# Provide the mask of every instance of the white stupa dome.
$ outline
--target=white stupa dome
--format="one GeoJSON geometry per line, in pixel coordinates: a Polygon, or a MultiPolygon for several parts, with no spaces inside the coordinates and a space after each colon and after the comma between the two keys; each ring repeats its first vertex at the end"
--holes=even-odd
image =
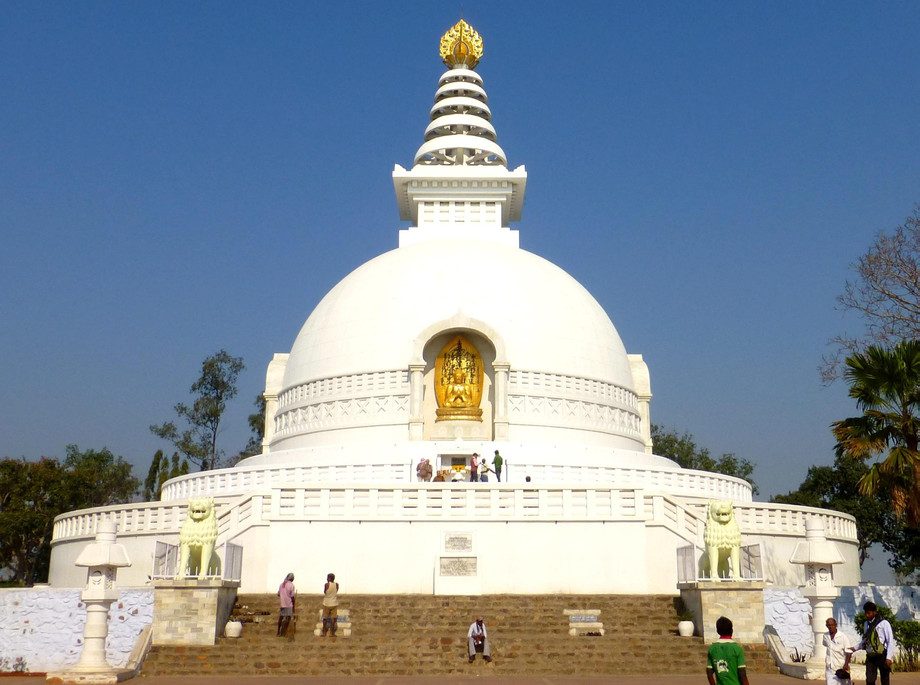
{"type": "Polygon", "coordinates": [[[599,380],[633,390],[633,381],[626,350],[607,314],[588,291],[566,272],[545,259],[521,249],[483,241],[451,240],[416,244],[390,251],[362,265],[336,285],[322,300],[305,323],[291,349],[282,386],[288,388],[317,379],[393,369],[407,369],[426,333],[467,319],[491,330],[499,359],[513,360],[513,368],[599,380]]]}
{"type": "MultiPolygon", "coordinates": [[[[278,355],[268,370],[266,390],[268,425],[263,460],[322,462],[332,449],[338,456],[390,449],[396,454],[423,448],[419,443],[467,441],[466,452],[484,448],[487,442],[520,442],[530,454],[574,455],[567,445],[650,452],[647,368],[639,355],[628,355],[609,317],[587,290],[558,266],[519,247],[519,235],[509,224],[521,220],[527,176],[523,166],[510,171],[496,135],[482,78],[473,70],[482,51],[478,34],[462,20],[444,37],[440,52],[449,69],[440,77],[424,140],[409,171],[397,165],[392,175],[400,217],[411,225],[399,233],[399,247],[362,265],[336,285],[310,314],[288,355],[278,355]],[[477,392],[460,415],[439,405],[448,382],[435,368],[458,338],[473,351],[473,365],[484,377],[465,386],[477,392]]],[[[436,454],[455,453],[460,447],[441,444],[426,447],[436,454]]]]}

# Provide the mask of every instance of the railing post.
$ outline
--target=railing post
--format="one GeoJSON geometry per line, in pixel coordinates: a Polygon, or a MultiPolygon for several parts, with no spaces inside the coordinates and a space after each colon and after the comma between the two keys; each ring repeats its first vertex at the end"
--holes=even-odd
{"type": "Polygon", "coordinates": [[[428,514],[427,492],[427,488],[419,488],[417,492],[417,510],[419,518],[427,518],[428,514]]]}
{"type": "Polygon", "coordinates": [[[645,509],[645,500],[646,498],[644,490],[640,488],[636,488],[632,490],[633,498],[634,517],[639,520],[646,520],[645,509]]]}
{"type": "Polygon", "coordinates": [[[376,517],[380,516],[379,505],[379,488],[373,488],[369,490],[368,497],[368,502],[370,515],[376,517]]]}

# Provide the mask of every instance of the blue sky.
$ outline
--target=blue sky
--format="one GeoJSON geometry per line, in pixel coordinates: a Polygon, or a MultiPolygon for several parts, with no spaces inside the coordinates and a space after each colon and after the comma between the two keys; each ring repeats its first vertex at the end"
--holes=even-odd
{"type": "MultiPolygon", "coordinates": [[[[411,166],[443,67],[437,54],[439,38],[459,17],[461,6],[448,3],[195,2],[109,3],[6,2],[0,29],[0,437],[0,456],[63,456],[65,444],[110,449],[137,464],[142,476],[160,443],[146,427],[170,418],[208,355],[225,348],[248,364],[220,440],[229,454],[246,444],[246,419],[273,353],[288,351],[304,320],[325,292],[361,262],[396,246],[399,222],[390,175],[394,164],[411,166]]],[[[797,487],[811,464],[833,461],[829,423],[855,412],[842,384],[823,388],[816,370],[830,336],[860,333],[861,321],[835,310],[835,298],[877,231],[900,224],[920,199],[918,48],[919,4],[911,2],[465,2],[462,13],[484,37],[485,55],[480,66],[498,135],[512,167],[525,164],[529,175],[521,232],[521,246],[559,264],[587,287],[605,307],[630,352],[643,353],[652,373],[652,421],[694,434],[702,446],[751,459],[764,497],[797,487]]]]}

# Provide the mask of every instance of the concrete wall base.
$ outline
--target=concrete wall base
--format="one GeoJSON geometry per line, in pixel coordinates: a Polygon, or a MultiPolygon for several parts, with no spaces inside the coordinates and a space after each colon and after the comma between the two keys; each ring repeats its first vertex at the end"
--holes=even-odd
{"type": "Polygon", "coordinates": [[[228,619],[236,599],[239,582],[216,579],[199,580],[195,579],[154,580],[154,592],[153,645],[214,645],[228,619]]]}
{"type": "Polygon", "coordinates": [[[694,615],[695,634],[703,637],[705,644],[713,643],[719,639],[715,625],[717,620],[723,615],[733,622],[735,640],[742,643],[761,643],[763,639],[764,617],[763,592],[766,583],[746,581],[700,581],[677,585],[683,602],[694,615]]]}

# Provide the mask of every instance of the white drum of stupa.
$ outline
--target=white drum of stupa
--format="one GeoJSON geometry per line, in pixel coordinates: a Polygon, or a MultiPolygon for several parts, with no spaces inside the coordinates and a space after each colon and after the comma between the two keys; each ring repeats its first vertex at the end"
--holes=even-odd
{"type": "MultiPolygon", "coordinates": [[[[421,593],[673,593],[701,555],[708,500],[730,500],[759,578],[785,585],[802,583],[801,569],[787,562],[810,517],[819,518],[847,561],[835,568],[837,584],[855,584],[860,578],[853,517],[825,510],[753,502],[749,484],[737,478],[679,468],[673,461],[654,455],[650,432],[650,375],[641,354],[629,354],[609,317],[590,293],[560,267],[519,247],[519,233],[509,225],[521,221],[527,176],[523,166],[510,170],[493,125],[483,81],[475,69],[483,52],[481,36],[462,19],[442,37],[440,53],[447,69],[438,84],[422,143],[409,170],[397,165],[392,175],[400,217],[410,225],[398,233],[398,247],[360,266],[331,289],[305,321],[289,353],[276,354],[265,375],[266,421],[263,452],[231,468],[185,476],[167,483],[160,502],[74,512],[56,521],[51,580],[57,586],[71,583],[69,564],[102,516],[120,517],[119,538],[135,559],[150,558],[156,541],[175,541],[189,498],[214,497],[221,542],[232,542],[243,547],[242,592],[273,592],[287,572],[319,580],[334,571],[347,591],[421,593]],[[471,482],[474,461],[486,464],[488,480],[471,482]],[[417,477],[423,459],[430,468],[432,482],[417,477]],[[494,455],[504,458],[499,481],[494,455]]],[[[139,579],[150,571],[138,563],[131,570],[139,579]]]]}

